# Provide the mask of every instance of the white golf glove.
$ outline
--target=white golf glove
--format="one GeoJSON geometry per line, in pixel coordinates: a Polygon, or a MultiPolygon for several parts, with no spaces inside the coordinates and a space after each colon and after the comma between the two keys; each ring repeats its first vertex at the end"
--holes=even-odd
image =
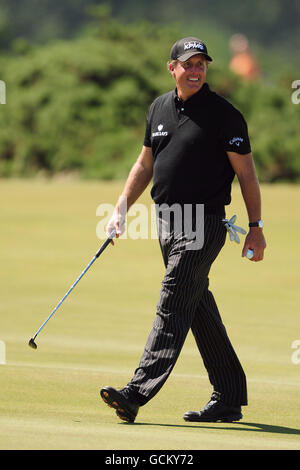
{"type": "Polygon", "coordinates": [[[230,241],[235,241],[236,243],[240,243],[240,239],[237,233],[238,232],[244,235],[247,233],[244,229],[238,226],[234,225],[234,223],[236,220],[237,216],[235,215],[229,220],[225,219],[221,219],[224,224],[229,234],[230,241]]]}

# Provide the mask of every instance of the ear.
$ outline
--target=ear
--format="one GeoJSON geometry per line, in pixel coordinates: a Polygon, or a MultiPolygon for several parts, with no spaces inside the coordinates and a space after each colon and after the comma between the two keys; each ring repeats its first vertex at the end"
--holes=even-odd
{"type": "Polygon", "coordinates": [[[170,63],[168,65],[168,69],[174,78],[175,68],[174,64],[170,63]]]}

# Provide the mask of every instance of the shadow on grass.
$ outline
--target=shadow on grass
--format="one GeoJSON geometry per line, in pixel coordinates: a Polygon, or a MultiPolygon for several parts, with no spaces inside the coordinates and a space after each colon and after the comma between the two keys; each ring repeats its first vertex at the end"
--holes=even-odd
{"type": "Polygon", "coordinates": [[[178,428],[212,429],[217,430],[229,430],[255,432],[262,432],[275,434],[279,434],[300,435],[300,429],[290,428],[288,427],[271,425],[259,423],[245,422],[237,423],[230,423],[230,427],[225,426],[221,425],[224,423],[203,423],[196,425],[195,424],[191,425],[182,425],[155,423],[138,423],[119,423],[122,425],[147,426],[177,427],[178,428]]]}

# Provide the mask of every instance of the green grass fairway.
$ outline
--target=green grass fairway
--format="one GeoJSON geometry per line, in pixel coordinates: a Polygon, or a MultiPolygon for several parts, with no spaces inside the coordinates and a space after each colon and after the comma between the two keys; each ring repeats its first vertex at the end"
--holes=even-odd
{"type": "MultiPolygon", "coordinates": [[[[268,245],[263,263],[254,263],[240,257],[242,247],[228,240],[211,271],[210,284],[229,334],[247,374],[249,391],[249,406],[243,408],[244,419],[237,423],[194,424],[183,421],[182,416],[188,409],[200,409],[209,399],[211,387],[192,336],[189,334],[180,357],[171,376],[159,394],[141,410],[134,425],[121,422],[99,397],[99,390],[103,385],[123,386],[130,380],[139,360],[154,319],[163,273],[163,265],[157,240],[129,239],[118,240],[115,247],[110,246],[95,263],[38,336],[36,352],[28,347],[28,342],[91,259],[102,242],[96,235],[96,226],[100,219],[96,214],[97,206],[102,203],[114,204],[124,183],[85,182],[64,180],[47,181],[41,180],[0,180],[1,210],[0,249],[1,322],[0,339],[6,344],[6,364],[0,365],[0,449],[152,449],[163,450],[234,449],[251,450],[300,449],[300,363],[292,360],[292,354],[300,360],[300,355],[291,345],[300,338],[300,275],[299,271],[300,247],[300,186],[262,186],[265,233],[268,245]]],[[[238,187],[233,187],[233,200],[227,215],[238,214],[237,225],[247,228],[247,216],[238,187]]],[[[148,191],[139,201],[150,206],[148,191]]]]}

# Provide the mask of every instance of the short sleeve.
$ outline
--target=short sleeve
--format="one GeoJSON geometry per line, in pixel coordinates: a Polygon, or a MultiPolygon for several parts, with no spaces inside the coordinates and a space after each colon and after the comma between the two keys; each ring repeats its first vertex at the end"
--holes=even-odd
{"type": "Polygon", "coordinates": [[[251,148],[247,124],[242,114],[236,109],[233,107],[226,117],[225,121],[222,127],[221,134],[221,140],[224,151],[230,151],[235,152],[239,154],[246,154],[251,152],[251,148]]]}
{"type": "Polygon", "coordinates": [[[144,146],[149,147],[151,147],[152,146],[151,141],[151,125],[154,103],[152,103],[148,111],[146,121],[146,125],[144,141],[144,146]]]}
{"type": "Polygon", "coordinates": [[[144,146],[149,147],[151,147],[151,126],[147,116],[146,125],[146,127],[144,141],[144,146]]]}

